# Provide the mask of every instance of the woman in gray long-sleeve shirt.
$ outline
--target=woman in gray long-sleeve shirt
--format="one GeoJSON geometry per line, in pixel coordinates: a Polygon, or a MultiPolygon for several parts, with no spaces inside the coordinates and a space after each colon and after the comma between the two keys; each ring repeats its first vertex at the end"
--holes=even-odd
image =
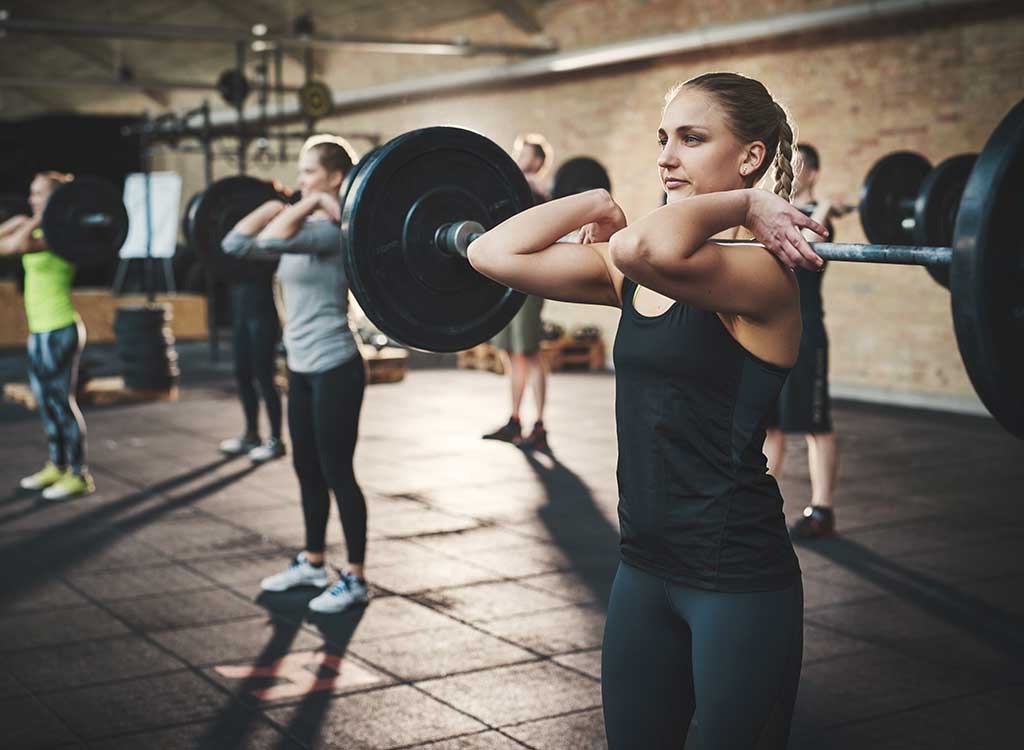
{"type": "Polygon", "coordinates": [[[224,252],[240,257],[281,257],[277,272],[282,288],[287,317],[284,334],[289,372],[288,424],[293,446],[293,463],[300,485],[307,543],[288,569],[260,582],[265,591],[282,591],[298,586],[327,587],[329,580],[323,560],[331,490],[338,506],[348,553],[348,570],[339,570],[339,580],[309,602],[310,609],[324,613],[339,612],[368,600],[364,568],[366,544],[366,502],[353,472],[353,457],[365,384],[364,364],[349,326],[347,314],[348,284],[341,255],[340,208],[337,197],[341,181],[354,162],[352,151],[345,141],[331,136],[316,136],[305,144],[299,158],[298,182],[303,198],[292,206],[272,200],[242,219],[223,241],[224,252]]]}

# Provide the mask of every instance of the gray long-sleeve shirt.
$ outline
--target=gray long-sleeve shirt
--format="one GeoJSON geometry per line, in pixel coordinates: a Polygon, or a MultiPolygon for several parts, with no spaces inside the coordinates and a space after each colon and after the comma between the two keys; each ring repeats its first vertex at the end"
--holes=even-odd
{"type": "Polygon", "coordinates": [[[308,220],[296,234],[286,239],[258,240],[254,237],[232,231],[222,241],[224,253],[240,257],[280,257],[277,274],[281,282],[287,317],[284,335],[289,370],[301,373],[318,373],[334,368],[358,355],[357,343],[349,327],[347,313],[348,283],[342,258],[340,228],[332,222],[324,220],[308,220]]]}

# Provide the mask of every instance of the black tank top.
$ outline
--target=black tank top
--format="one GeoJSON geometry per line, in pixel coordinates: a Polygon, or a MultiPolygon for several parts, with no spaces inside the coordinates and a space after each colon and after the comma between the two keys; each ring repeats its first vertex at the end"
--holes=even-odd
{"type": "Polygon", "coordinates": [[[619,514],[622,558],[628,563],[672,581],[705,589],[735,592],[785,589],[799,574],[799,566],[787,533],[779,488],[767,471],[763,450],[765,417],[774,405],[789,370],[764,362],[739,345],[715,313],[677,302],[659,317],[644,317],[632,306],[637,284],[626,278],[622,291],[622,312],[614,347],[618,449],[619,514]]]}

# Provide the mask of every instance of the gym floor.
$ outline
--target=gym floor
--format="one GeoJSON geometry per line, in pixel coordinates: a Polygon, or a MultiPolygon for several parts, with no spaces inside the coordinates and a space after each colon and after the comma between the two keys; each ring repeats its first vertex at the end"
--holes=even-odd
{"type": "MultiPolygon", "coordinates": [[[[598,681],[604,605],[617,562],[612,375],[559,373],[551,379],[549,426],[554,457],[526,455],[507,444],[481,441],[478,435],[502,421],[508,383],[491,373],[415,368],[402,383],[368,388],[356,466],[369,500],[371,604],[363,611],[332,617],[308,617],[303,607],[312,594],[260,596],[257,581],[286,562],[303,537],[296,482],[287,459],[259,467],[218,456],[217,442],[237,431],[242,420],[228,367],[182,366],[187,378],[179,401],[87,410],[90,458],[99,491],[86,499],[56,505],[5,489],[0,508],[0,722],[3,748],[431,748],[435,750],[604,748],[598,681]]],[[[837,508],[841,537],[799,546],[806,596],[805,653],[791,748],[999,748],[1017,733],[1024,696],[1024,447],[988,419],[840,402],[834,408],[842,453],[837,508]]],[[[44,446],[37,415],[6,404],[0,410],[0,485],[10,488],[41,463],[44,446]]],[[[793,441],[782,482],[791,518],[809,499],[805,451],[793,441]]],[[[332,516],[328,548],[342,561],[338,520],[332,516]]],[[[17,369],[17,353],[0,361],[3,374],[17,369]]],[[[206,355],[183,345],[183,356],[202,363],[206,355]]]]}

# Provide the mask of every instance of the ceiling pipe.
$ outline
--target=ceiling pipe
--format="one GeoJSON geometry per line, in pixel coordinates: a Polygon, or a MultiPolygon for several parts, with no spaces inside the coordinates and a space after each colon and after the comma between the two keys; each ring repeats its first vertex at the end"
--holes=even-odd
{"type": "Polygon", "coordinates": [[[264,49],[276,46],[310,48],[342,48],[352,51],[385,53],[466,56],[489,54],[504,55],[534,55],[554,52],[556,48],[551,44],[523,44],[475,43],[468,38],[434,39],[396,38],[348,34],[343,35],[258,33],[251,29],[238,29],[181,25],[135,24],[28,18],[14,18],[0,10],[0,32],[50,35],[79,36],[158,42],[185,41],[234,44],[240,41],[257,45],[264,49]]]}

